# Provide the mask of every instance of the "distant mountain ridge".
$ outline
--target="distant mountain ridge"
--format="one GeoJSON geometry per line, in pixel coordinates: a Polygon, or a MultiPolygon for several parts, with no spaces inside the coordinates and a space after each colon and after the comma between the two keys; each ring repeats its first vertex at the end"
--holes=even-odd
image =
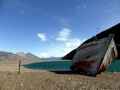
{"type": "Polygon", "coordinates": [[[0,60],[11,60],[19,58],[17,56],[17,55],[10,52],[0,51],[0,60]]]}
{"type": "Polygon", "coordinates": [[[0,51],[0,56],[5,56],[14,55],[16,55],[10,52],[0,51]]]}
{"type": "Polygon", "coordinates": [[[46,61],[57,61],[61,60],[61,57],[53,57],[45,58],[41,58],[31,53],[18,52],[16,53],[1,51],[0,52],[0,61],[4,61],[2,62],[6,61],[11,63],[12,62],[18,62],[18,60],[21,60],[22,64],[26,64],[39,62],[46,61]]]}
{"type": "Polygon", "coordinates": [[[14,53],[2,51],[0,51],[0,61],[13,61],[22,60],[23,63],[38,62],[41,60],[41,59],[33,54],[31,53],[27,53],[21,52],[15,53],[17,54],[14,53]]]}

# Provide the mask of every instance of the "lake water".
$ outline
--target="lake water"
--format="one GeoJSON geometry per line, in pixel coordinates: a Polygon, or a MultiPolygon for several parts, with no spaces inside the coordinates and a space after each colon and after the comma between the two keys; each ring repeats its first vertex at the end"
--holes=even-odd
{"type": "Polygon", "coordinates": [[[110,64],[107,70],[109,72],[120,72],[120,60],[114,60],[111,65],[110,64]]]}
{"type": "MultiPolygon", "coordinates": [[[[68,62],[68,60],[66,61],[62,60],[56,61],[49,60],[51,61],[47,61],[36,63],[35,63],[24,65],[23,66],[30,69],[42,70],[55,71],[70,71],[70,67],[72,64],[73,63],[69,60],[68,62]]],[[[111,72],[120,72],[120,60],[114,60],[111,65],[110,64],[106,71],[111,72]]]]}
{"type": "Polygon", "coordinates": [[[35,63],[24,65],[23,66],[30,69],[43,70],[56,71],[70,71],[70,67],[72,64],[72,62],[71,61],[67,61],[61,60],[63,61],[47,61],[43,62],[35,63]]]}

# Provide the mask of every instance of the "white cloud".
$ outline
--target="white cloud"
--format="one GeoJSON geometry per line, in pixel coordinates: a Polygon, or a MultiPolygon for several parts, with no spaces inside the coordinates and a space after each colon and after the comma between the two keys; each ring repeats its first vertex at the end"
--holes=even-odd
{"type": "Polygon", "coordinates": [[[84,41],[77,38],[73,38],[73,39],[68,40],[70,41],[65,42],[65,46],[69,48],[75,48],[79,46],[79,45],[84,41]]]}
{"type": "Polygon", "coordinates": [[[40,53],[38,56],[42,58],[56,57],[62,57],[67,54],[71,51],[79,46],[79,45],[84,41],[77,38],[71,38],[70,40],[63,42],[62,41],[62,45],[60,44],[56,46],[53,47],[55,48],[51,48],[47,51],[40,53]]]}
{"type": "Polygon", "coordinates": [[[62,52],[58,50],[57,51],[53,49],[52,51],[54,52],[43,52],[38,55],[40,58],[45,58],[56,57],[60,57],[64,56],[63,52],[62,52]]]}
{"type": "Polygon", "coordinates": [[[46,41],[47,39],[45,33],[38,33],[37,35],[41,40],[42,41],[46,41]]]}
{"type": "Polygon", "coordinates": [[[50,53],[42,52],[44,53],[40,53],[39,56],[39,57],[44,58],[52,57],[48,54],[50,53]]]}
{"type": "Polygon", "coordinates": [[[71,33],[71,30],[68,28],[63,28],[58,34],[57,38],[55,39],[58,41],[67,41],[68,40],[71,33]]]}
{"type": "Polygon", "coordinates": [[[57,36],[56,40],[62,42],[62,44],[63,46],[57,49],[59,53],[60,56],[64,56],[65,55],[74,49],[81,45],[81,43],[86,39],[81,39],[74,37],[72,37],[71,32],[72,32],[71,29],[67,28],[63,28],[58,34],[58,38],[57,36]]]}
{"type": "Polygon", "coordinates": [[[64,55],[65,55],[74,49],[78,47],[82,44],[85,39],[72,38],[70,40],[64,43],[64,53],[63,51],[64,55]]]}
{"type": "MultiPolygon", "coordinates": [[[[85,39],[80,39],[76,37],[72,37],[71,32],[72,32],[71,29],[67,28],[63,28],[63,29],[59,31],[57,37],[55,38],[58,42],[60,44],[55,45],[50,48],[51,47],[46,47],[49,48],[45,50],[48,50],[41,53],[40,52],[38,56],[43,58],[54,57],[62,57],[71,51],[79,46],[85,39]]],[[[46,41],[46,35],[43,33],[38,33],[38,37],[43,41],[46,41]]]]}
{"type": "Polygon", "coordinates": [[[71,32],[72,32],[71,29],[67,28],[63,28],[58,34],[58,37],[55,39],[58,41],[62,41],[63,45],[64,43],[64,48],[67,52],[69,50],[70,51],[78,47],[85,39],[81,39],[74,37],[72,37],[71,32]]]}

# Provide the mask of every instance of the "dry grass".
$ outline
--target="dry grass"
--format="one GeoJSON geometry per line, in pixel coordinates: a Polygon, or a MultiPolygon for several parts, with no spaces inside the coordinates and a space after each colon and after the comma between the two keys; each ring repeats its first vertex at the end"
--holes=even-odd
{"type": "Polygon", "coordinates": [[[118,74],[111,75],[104,73],[95,77],[89,77],[80,75],[70,74],[56,74],[51,72],[43,71],[35,71],[27,69],[26,70],[23,66],[21,69],[21,74],[18,74],[17,72],[18,66],[17,62],[12,62],[6,61],[8,62],[1,62],[0,65],[0,90],[120,90],[120,74],[116,73],[118,74]]]}
{"type": "Polygon", "coordinates": [[[0,90],[120,90],[120,75],[116,75],[115,77],[112,75],[108,75],[104,74],[100,75],[95,78],[94,77],[90,77],[79,75],[70,75],[56,74],[49,72],[45,72],[41,71],[43,72],[23,72],[20,74],[15,73],[17,72],[0,72],[0,90]]]}

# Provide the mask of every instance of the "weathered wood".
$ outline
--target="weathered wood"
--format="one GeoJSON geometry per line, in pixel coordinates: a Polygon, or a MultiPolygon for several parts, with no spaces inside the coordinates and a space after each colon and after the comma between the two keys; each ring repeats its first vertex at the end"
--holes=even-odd
{"type": "Polygon", "coordinates": [[[21,60],[19,60],[18,63],[18,74],[22,73],[21,72],[21,60]]]}
{"type": "Polygon", "coordinates": [[[115,45],[114,40],[111,36],[104,38],[94,42],[94,41],[92,42],[83,44],[82,46],[78,48],[76,54],[74,56],[72,61],[73,63],[71,68],[73,69],[71,70],[74,70],[78,72],[84,72],[85,74],[94,75],[95,75],[101,71],[105,70],[110,63],[111,63],[113,59],[117,57],[117,50],[115,45]]]}

